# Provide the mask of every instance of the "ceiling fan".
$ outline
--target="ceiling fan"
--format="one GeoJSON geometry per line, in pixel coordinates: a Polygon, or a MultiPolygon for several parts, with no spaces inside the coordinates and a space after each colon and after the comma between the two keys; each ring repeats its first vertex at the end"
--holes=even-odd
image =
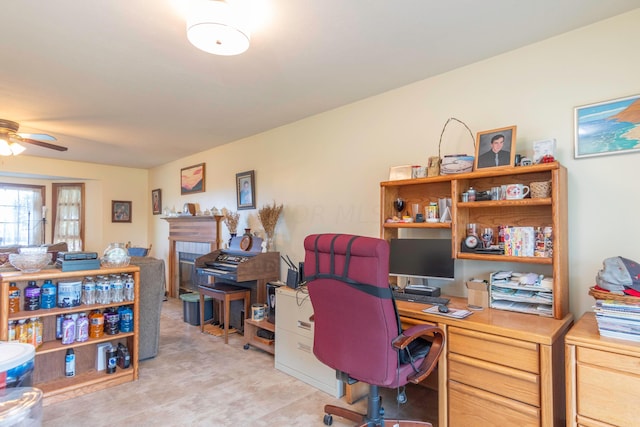
{"type": "Polygon", "coordinates": [[[19,123],[8,120],[0,119],[0,155],[6,156],[19,154],[26,149],[21,143],[25,143],[59,151],[67,151],[67,147],[60,146],[46,141],[56,141],[57,139],[51,135],[45,134],[18,133],[19,123]]]}

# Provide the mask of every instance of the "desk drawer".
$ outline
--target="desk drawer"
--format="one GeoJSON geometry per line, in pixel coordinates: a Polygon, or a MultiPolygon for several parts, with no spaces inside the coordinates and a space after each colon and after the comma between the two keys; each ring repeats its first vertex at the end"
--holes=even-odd
{"type": "Polygon", "coordinates": [[[540,427],[540,409],[520,402],[490,393],[453,381],[449,381],[449,420],[448,424],[455,427],[460,426],[494,426],[499,427],[506,426],[529,427],[540,427]]]}
{"type": "Polygon", "coordinates": [[[456,354],[450,354],[448,359],[449,379],[465,384],[534,406],[540,406],[540,379],[538,375],[492,363],[456,354]]]}
{"type": "Polygon", "coordinates": [[[313,314],[313,308],[308,293],[298,292],[289,288],[283,289],[280,288],[276,290],[276,322],[277,328],[285,330],[305,336],[312,339],[313,335],[313,322],[309,319],[313,314]]]}
{"type": "Polygon", "coordinates": [[[449,353],[455,353],[474,358],[538,374],[540,373],[539,350],[538,344],[490,334],[468,330],[456,327],[449,327],[447,336],[449,353]]]}

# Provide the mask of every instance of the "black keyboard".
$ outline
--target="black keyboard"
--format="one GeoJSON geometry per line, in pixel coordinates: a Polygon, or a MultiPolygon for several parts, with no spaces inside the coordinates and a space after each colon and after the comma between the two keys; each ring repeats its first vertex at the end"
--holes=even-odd
{"type": "Polygon", "coordinates": [[[400,300],[421,303],[435,305],[445,305],[449,303],[450,299],[448,298],[428,296],[429,295],[414,294],[406,293],[399,291],[393,291],[393,295],[396,300],[400,300]]]}

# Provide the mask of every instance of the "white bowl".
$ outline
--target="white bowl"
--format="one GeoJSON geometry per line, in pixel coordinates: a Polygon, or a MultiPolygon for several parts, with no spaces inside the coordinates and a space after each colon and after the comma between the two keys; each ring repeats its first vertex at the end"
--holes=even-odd
{"type": "Polygon", "coordinates": [[[51,253],[22,253],[18,254],[9,254],[9,262],[17,269],[23,271],[21,272],[30,273],[37,272],[48,265],[51,261],[52,256],[51,253]]]}

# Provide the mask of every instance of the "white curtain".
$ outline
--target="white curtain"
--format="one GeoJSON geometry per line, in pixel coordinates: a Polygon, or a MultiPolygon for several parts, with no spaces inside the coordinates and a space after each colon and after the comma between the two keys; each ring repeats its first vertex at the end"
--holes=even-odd
{"type": "Polygon", "coordinates": [[[56,214],[56,222],[54,225],[54,232],[53,243],[66,242],[68,246],[68,251],[81,251],[83,247],[83,243],[81,239],[82,209],[82,195],[81,186],[65,186],[58,187],[56,214]]]}

